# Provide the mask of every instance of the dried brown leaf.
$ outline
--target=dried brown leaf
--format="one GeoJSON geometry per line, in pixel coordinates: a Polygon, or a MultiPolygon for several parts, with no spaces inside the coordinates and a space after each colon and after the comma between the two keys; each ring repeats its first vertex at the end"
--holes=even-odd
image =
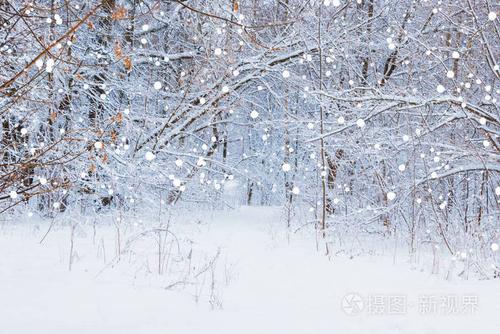
{"type": "Polygon", "coordinates": [[[122,53],[122,49],[119,41],[116,41],[114,47],[114,54],[116,59],[121,59],[123,55],[122,53]]]}
{"type": "Polygon", "coordinates": [[[128,73],[129,72],[132,70],[132,61],[130,57],[125,57],[124,60],[124,66],[128,73]]]}
{"type": "Polygon", "coordinates": [[[115,117],[115,120],[117,123],[121,123],[123,120],[123,114],[120,112],[119,111],[115,117]]]}
{"type": "Polygon", "coordinates": [[[123,6],[119,6],[121,7],[116,8],[116,10],[112,13],[111,18],[115,20],[119,20],[124,19],[127,15],[127,11],[123,6]]]}

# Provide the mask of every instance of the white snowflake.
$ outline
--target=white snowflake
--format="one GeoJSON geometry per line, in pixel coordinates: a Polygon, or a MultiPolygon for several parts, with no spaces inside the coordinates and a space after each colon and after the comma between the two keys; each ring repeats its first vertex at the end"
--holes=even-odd
{"type": "Polygon", "coordinates": [[[437,85],[436,89],[438,93],[442,93],[446,91],[446,89],[443,85],[439,84],[440,85],[437,85]]]}
{"type": "Polygon", "coordinates": [[[259,114],[256,110],[252,110],[254,111],[251,111],[250,116],[252,119],[256,119],[259,115],[259,114]]]}
{"type": "Polygon", "coordinates": [[[203,167],[207,164],[206,163],[203,157],[199,157],[198,161],[197,162],[197,166],[202,167],[203,167]]]}
{"type": "Polygon", "coordinates": [[[394,200],[396,197],[396,193],[395,193],[391,191],[392,192],[388,192],[387,195],[387,199],[390,201],[394,200]]]}
{"type": "Polygon", "coordinates": [[[155,159],[155,154],[150,151],[148,151],[147,153],[146,151],[145,158],[148,161],[153,161],[151,160],[155,159]]]}
{"type": "Polygon", "coordinates": [[[291,170],[291,165],[288,163],[284,163],[282,166],[282,170],[285,172],[287,172],[291,170]]]}
{"type": "Polygon", "coordinates": [[[54,65],[55,63],[54,59],[50,58],[46,61],[46,71],[47,73],[51,73],[53,70],[54,65]]]}
{"type": "Polygon", "coordinates": [[[59,14],[55,14],[54,17],[57,25],[61,25],[63,22],[63,21],[59,14]]]}

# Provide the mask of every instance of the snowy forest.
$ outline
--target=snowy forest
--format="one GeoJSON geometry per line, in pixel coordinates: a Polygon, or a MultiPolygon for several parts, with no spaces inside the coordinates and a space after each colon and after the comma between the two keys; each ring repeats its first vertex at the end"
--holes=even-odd
{"type": "Polygon", "coordinates": [[[0,303],[0,333],[104,333],[335,333],[493,332],[500,327],[500,113],[498,99],[500,92],[500,4],[487,0],[0,0],[0,303]],[[442,300],[459,295],[462,309],[448,316],[441,314],[442,300]],[[406,296],[403,314],[391,314],[395,296],[406,296]],[[442,317],[427,317],[432,305],[442,317]],[[436,297],[435,306],[421,296],[436,297]],[[473,319],[483,327],[467,327],[473,319]],[[30,307],[24,304],[25,299],[35,299],[30,307]]]}

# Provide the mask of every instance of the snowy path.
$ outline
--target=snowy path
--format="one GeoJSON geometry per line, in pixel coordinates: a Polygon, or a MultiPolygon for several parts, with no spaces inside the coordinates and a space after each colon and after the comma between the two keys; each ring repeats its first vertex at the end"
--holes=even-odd
{"type": "Polygon", "coordinates": [[[220,246],[230,272],[226,274],[230,284],[220,289],[222,310],[211,310],[206,302],[194,303],[191,297],[181,292],[166,291],[153,285],[132,285],[126,277],[109,275],[95,279],[95,274],[103,265],[84,261],[77,263],[70,273],[67,269],[67,233],[53,233],[44,245],[37,244],[38,236],[0,232],[0,334],[28,334],[91,333],[95,334],[160,333],[340,333],[344,334],[355,333],[495,333],[500,327],[500,282],[455,281],[448,282],[424,272],[412,270],[401,260],[399,265],[392,265],[392,257],[335,258],[331,261],[315,252],[314,240],[294,240],[286,242],[276,222],[280,215],[267,211],[245,208],[238,213],[227,214],[200,229],[195,239],[197,247],[213,249],[220,246]],[[406,296],[407,308],[403,315],[373,314],[367,309],[356,315],[347,315],[341,308],[342,297],[353,292],[365,297],[370,296],[388,301],[389,296],[406,296]],[[473,314],[443,315],[424,315],[419,313],[419,295],[429,295],[438,297],[451,296],[463,297],[470,296],[477,297],[477,311],[473,314]]]}

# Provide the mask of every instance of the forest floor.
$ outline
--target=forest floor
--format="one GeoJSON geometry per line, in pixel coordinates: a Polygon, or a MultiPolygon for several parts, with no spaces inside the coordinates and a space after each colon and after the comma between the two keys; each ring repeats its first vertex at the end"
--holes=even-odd
{"type": "Polygon", "coordinates": [[[338,255],[328,258],[316,249],[316,241],[310,232],[287,233],[278,209],[242,208],[235,211],[210,214],[202,213],[168,226],[176,234],[163,239],[165,254],[158,270],[158,233],[140,234],[151,224],[145,219],[120,230],[120,243],[115,225],[103,224],[94,229],[88,221],[74,229],[72,267],[70,272],[69,261],[71,227],[63,224],[56,225],[40,243],[51,222],[30,218],[25,221],[0,223],[0,334],[44,334],[89,333],[96,334],[219,333],[286,334],[333,333],[424,333],[496,333],[500,327],[500,282],[496,280],[459,279],[445,280],[442,272],[436,275],[430,275],[430,262],[422,259],[418,265],[410,265],[404,252],[382,246],[378,251],[355,256],[338,255]],[[120,260],[114,255],[120,244],[120,260]]]}

